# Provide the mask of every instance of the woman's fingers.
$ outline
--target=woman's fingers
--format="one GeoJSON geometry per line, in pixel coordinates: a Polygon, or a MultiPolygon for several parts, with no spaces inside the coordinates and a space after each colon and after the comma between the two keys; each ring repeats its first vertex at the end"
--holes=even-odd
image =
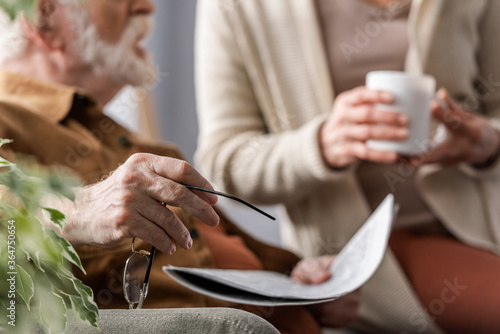
{"type": "Polygon", "coordinates": [[[489,120],[479,115],[468,112],[452,99],[445,89],[441,89],[438,93],[438,99],[432,102],[432,112],[435,119],[444,124],[450,133],[450,139],[423,159],[423,163],[435,163],[452,164],[462,162],[469,163],[478,166],[491,163],[490,161],[498,156],[500,141],[500,136],[497,130],[491,125],[489,120]]]}
{"type": "Polygon", "coordinates": [[[347,112],[342,115],[341,120],[344,123],[371,124],[381,124],[393,126],[408,126],[409,122],[409,117],[405,114],[400,113],[391,111],[383,110],[378,107],[371,105],[366,104],[361,106],[353,107],[347,112]]]}
{"type": "Polygon", "coordinates": [[[363,125],[348,125],[343,127],[331,135],[334,137],[334,140],[352,141],[360,141],[364,142],[370,140],[380,140],[403,141],[408,139],[409,133],[409,129],[402,127],[384,126],[372,125],[363,125]]]}
{"type": "Polygon", "coordinates": [[[375,162],[384,163],[388,164],[397,162],[398,157],[398,153],[396,152],[380,151],[372,149],[367,147],[365,143],[357,142],[349,142],[344,145],[346,151],[360,159],[375,162]]]}
{"type": "Polygon", "coordinates": [[[389,164],[397,162],[398,156],[398,152],[382,151],[374,150],[366,146],[365,142],[353,141],[346,141],[323,149],[326,162],[331,166],[335,168],[342,168],[354,162],[358,159],[381,163],[389,164]]]}
{"type": "Polygon", "coordinates": [[[334,260],[335,256],[321,256],[323,257],[309,258],[300,261],[297,265],[292,272],[291,277],[295,280],[304,284],[319,284],[328,280],[331,276],[330,269],[329,271],[331,265],[334,260]]]}
{"type": "Polygon", "coordinates": [[[478,140],[481,136],[481,128],[477,126],[477,122],[471,122],[472,119],[477,116],[473,115],[458,108],[446,108],[436,101],[433,101],[431,105],[432,113],[433,117],[438,121],[444,124],[448,130],[457,135],[465,136],[473,140],[478,140]]]}
{"type": "Polygon", "coordinates": [[[359,87],[352,90],[346,92],[338,96],[343,100],[343,102],[353,106],[364,104],[392,104],[394,99],[392,94],[387,92],[374,90],[370,90],[365,87],[359,87]]]}
{"type": "Polygon", "coordinates": [[[386,163],[388,164],[396,162],[398,158],[398,154],[395,152],[382,151],[374,150],[366,146],[366,144],[362,142],[352,141],[348,141],[331,147],[328,155],[331,157],[332,161],[338,161],[344,164],[347,162],[343,160],[343,157],[352,157],[358,159],[371,161],[373,162],[386,163]]]}
{"type": "Polygon", "coordinates": [[[386,163],[393,163],[398,155],[394,152],[377,152],[366,147],[365,142],[369,140],[405,141],[409,135],[408,130],[409,118],[406,114],[381,109],[377,104],[392,104],[393,96],[388,92],[369,90],[364,87],[357,88],[340,94],[334,104],[331,116],[323,125],[320,130],[319,142],[322,155],[326,163],[332,168],[343,168],[360,159],[386,163]]]}
{"type": "Polygon", "coordinates": [[[458,157],[457,157],[455,152],[456,150],[454,146],[449,140],[438,147],[422,158],[418,160],[418,164],[427,164],[436,163],[449,164],[455,161],[458,161],[458,157]]]}

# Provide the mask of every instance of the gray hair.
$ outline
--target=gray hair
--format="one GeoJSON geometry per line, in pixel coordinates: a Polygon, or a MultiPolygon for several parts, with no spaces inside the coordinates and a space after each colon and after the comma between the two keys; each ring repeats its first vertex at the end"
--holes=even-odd
{"type": "Polygon", "coordinates": [[[19,57],[23,55],[25,51],[28,44],[28,41],[24,31],[19,16],[16,20],[11,21],[10,17],[2,10],[0,10],[0,65],[4,63],[5,61],[19,57]]]}
{"type": "MultiPolygon", "coordinates": [[[[15,59],[24,55],[25,52],[28,45],[28,39],[23,28],[21,21],[21,15],[18,15],[16,19],[11,20],[8,14],[4,10],[0,8],[0,66],[10,59],[15,59]]],[[[83,5],[87,0],[55,0],[59,5],[66,6],[83,5]]],[[[38,25],[38,19],[35,14],[34,17],[30,17],[29,20],[32,24],[38,25]]]]}

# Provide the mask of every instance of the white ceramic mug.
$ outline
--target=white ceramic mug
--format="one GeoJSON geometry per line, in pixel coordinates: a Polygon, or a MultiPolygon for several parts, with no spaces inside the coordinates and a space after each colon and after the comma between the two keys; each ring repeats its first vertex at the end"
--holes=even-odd
{"type": "Polygon", "coordinates": [[[372,140],[367,142],[367,146],[373,149],[384,151],[394,151],[406,155],[412,155],[424,153],[429,134],[431,115],[430,104],[435,94],[436,86],[435,80],[432,76],[424,75],[414,75],[403,72],[393,71],[374,71],[369,73],[366,78],[366,87],[371,90],[379,90],[388,92],[393,94],[394,98],[394,103],[390,105],[381,104],[377,105],[378,108],[389,111],[403,113],[408,115],[410,119],[409,130],[409,138],[405,141],[388,141],[372,140]]]}

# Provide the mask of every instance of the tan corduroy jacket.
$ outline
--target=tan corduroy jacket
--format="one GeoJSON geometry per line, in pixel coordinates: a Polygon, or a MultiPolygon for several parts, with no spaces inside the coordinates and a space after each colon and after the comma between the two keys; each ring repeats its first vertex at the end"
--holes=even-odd
{"type": "MultiPolygon", "coordinates": [[[[318,144],[318,129],[329,115],[335,96],[314,0],[200,0],[198,6],[196,49],[197,97],[200,126],[199,149],[196,156],[198,168],[221,188],[254,202],[267,204],[282,203],[282,234],[285,245],[304,256],[338,252],[369,215],[369,207],[356,179],[356,165],[343,171],[333,171],[323,163],[318,144]]],[[[410,47],[406,66],[409,72],[428,73],[436,77],[439,87],[444,87],[468,109],[486,115],[496,127],[500,114],[500,0],[413,0],[409,21],[410,47]]],[[[487,170],[477,170],[465,165],[446,167],[431,164],[417,171],[417,187],[424,200],[449,231],[464,242],[500,253],[500,166],[498,162],[487,170]]],[[[354,327],[372,332],[397,333],[402,331],[424,333],[439,332],[418,300],[392,253],[388,251],[380,268],[364,288],[361,315],[354,327]]]]}

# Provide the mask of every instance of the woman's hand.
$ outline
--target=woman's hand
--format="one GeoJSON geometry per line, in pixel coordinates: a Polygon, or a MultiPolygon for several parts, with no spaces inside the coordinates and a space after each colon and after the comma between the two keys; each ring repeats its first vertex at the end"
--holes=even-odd
{"type": "Polygon", "coordinates": [[[408,127],[409,121],[408,116],[398,113],[382,110],[376,107],[376,104],[390,104],[394,101],[392,95],[386,92],[369,90],[364,87],[359,87],[341,94],[336,99],[329,119],[325,122],[320,131],[320,145],[324,159],[331,168],[343,168],[360,159],[384,163],[395,163],[398,157],[397,152],[387,152],[374,150],[367,147],[366,140],[384,140],[403,141],[407,139],[409,135],[408,127]]]}
{"type": "Polygon", "coordinates": [[[477,167],[487,167],[488,163],[497,158],[500,150],[500,134],[484,117],[468,112],[451,98],[445,89],[441,89],[438,93],[438,97],[444,102],[442,105],[436,101],[432,101],[432,114],[435,119],[440,122],[446,127],[448,134],[447,140],[428,154],[421,157],[415,157],[412,161],[413,165],[433,163],[440,163],[446,165],[456,164],[464,162],[477,167]]]}
{"type": "Polygon", "coordinates": [[[328,255],[324,256],[304,259],[297,263],[290,276],[294,280],[304,284],[319,284],[324,282],[331,278],[330,270],[329,270],[336,256],[334,255],[328,255]]]}
{"type": "Polygon", "coordinates": [[[319,304],[310,305],[308,308],[313,314],[320,324],[325,327],[336,328],[342,328],[347,326],[354,321],[358,317],[359,309],[361,302],[361,291],[358,289],[333,301],[319,304]]]}
{"type": "MultiPolygon", "coordinates": [[[[334,328],[341,328],[348,325],[357,318],[361,299],[361,294],[359,289],[333,301],[308,306],[309,309],[321,325],[334,328]]],[[[291,274],[292,279],[305,284],[319,284],[324,282],[331,278],[330,268],[336,256],[332,255],[328,255],[314,258],[309,258],[301,260],[294,269],[291,274]]]]}

